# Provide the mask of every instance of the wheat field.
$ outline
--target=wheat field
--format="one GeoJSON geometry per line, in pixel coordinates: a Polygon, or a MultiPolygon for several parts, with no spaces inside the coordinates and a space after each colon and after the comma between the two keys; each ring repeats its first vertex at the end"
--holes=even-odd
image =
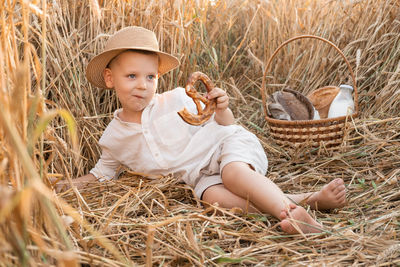
{"type": "Polygon", "coordinates": [[[400,1],[396,0],[247,0],[191,0],[187,1],[173,0],[124,1],[94,0],[74,1],[68,0],[0,0],[0,266],[304,266],[400,266],[400,1]],[[225,210],[216,205],[206,207],[194,197],[191,189],[172,176],[152,177],[122,168],[119,180],[93,184],[82,190],[72,189],[56,194],[51,185],[51,179],[68,180],[86,174],[95,164],[101,152],[97,142],[119,104],[114,91],[93,88],[85,78],[85,69],[89,60],[103,48],[108,36],[127,25],[139,25],[155,31],[162,50],[177,56],[181,62],[180,67],[160,78],[159,93],[184,85],[189,74],[195,71],[203,71],[220,87],[226,90],[237,122],[258,136],[269,158],[268,176],[286,192],[304,192],[321,189],[322,185],[338,177],[344,179],[348,194],[348,206],[330,212],[308,211],[325,227],[323,234],[287,235],[277,226],[278,220],[268,215],[242,213],[239,209],[225,210]],[[263,114],[260,90],[264,72],[268,80],[267,95],[288,85],[304,94],[322,86],[352,83],[346,64],[334,49],[316,40],[301,40],[290,44],[277,55],[270,69],[265,69],[265,63],[280,44],[293,37],[304,34],[320,36],[336,44],[347,58],[355,74],[359,98],[359,116],[349,122],[343,144],[336,149],[301,147],[290,148],[279,146],[271,136],[263,114]]]}

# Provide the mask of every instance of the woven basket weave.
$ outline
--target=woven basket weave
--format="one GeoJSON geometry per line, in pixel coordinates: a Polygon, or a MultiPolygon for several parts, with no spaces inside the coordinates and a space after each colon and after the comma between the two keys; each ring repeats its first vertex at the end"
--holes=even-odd
{"type": "Polygon", "coordinates": [[[281,44],[267,61],[263,75],[261,90],[262,99],[265,118],[269,126],[271,135],[278,144],[292,146],[298,144],[309,144],[313,146],[320,146],[323,141],[325,147],[337,146],[343,143],[344,136],[344,132],[347,121],[352,117],[354,118],[358,116],[358,96],[356,82],[354,74],[349,62],[341,50],[333,43],[321,37],[310,35],[301,35],[290,39],[281,44]],[[265,93],[266,89],[266,76],[273,59],[281,49],[289,43],[299,39],[304,39],[306,38],[316,39],[326,43],[333,47],[343,58],[349,70],[353,83],[354,90],[353,95],[355,107],[354,113],[348,116],[344,116],[335,118],[330,118],[315,120],[307,120],[291,121],[279,120],[269,117],[267,113],[266,97],[265,93]]]}

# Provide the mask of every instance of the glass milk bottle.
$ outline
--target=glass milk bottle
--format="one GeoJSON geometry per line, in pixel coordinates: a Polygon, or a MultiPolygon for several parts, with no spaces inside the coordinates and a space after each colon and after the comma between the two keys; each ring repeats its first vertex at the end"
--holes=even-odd
{"type": "Polygon", "coordinates": [[[352,95],[353,89],[353,87],[349,85],[340,85],[340,90],[339,92],[333,100],[330,106],[328,114],[328,118],[332,118],[336,117],[345,116],[354,112],[354,103],[352,95]]]}

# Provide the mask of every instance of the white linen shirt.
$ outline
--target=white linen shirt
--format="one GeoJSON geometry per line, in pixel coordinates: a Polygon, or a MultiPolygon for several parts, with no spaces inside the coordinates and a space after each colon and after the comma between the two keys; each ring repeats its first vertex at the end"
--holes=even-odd
{"type": "Polygon", "coordinates": [[[162,94],[156,94],[142,113],[141,124],[122,121],[118,115],[121,110],[116,110],[113,119],[105,130],[99,142],[102,149],[101,157],[95,166],[90,172],[100,180],[115,178],[117,168],[122,164],[137,172],[155,175],[161,175],[174,174],[191,186],[195,186],[201,174],[202,168],[209,165],[213,154],[218,148],[224,139],[232,135],[238,130],[244,130],[240,125],[221,126],[215,121],[214,116],[207,122],[200,126],[187,125],[177,113],[185,107],[192,113],[197,113],[194,102],[186,94],[184,88],[177,88],[162,94]]]}

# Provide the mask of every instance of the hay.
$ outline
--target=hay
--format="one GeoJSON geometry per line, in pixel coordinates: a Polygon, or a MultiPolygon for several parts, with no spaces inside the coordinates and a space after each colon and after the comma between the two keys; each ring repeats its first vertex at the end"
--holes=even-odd
{"type": "MultiPolygon", "coordinates": [[[[302,265],[348,265],[356,263],[363,264],[374,263],[379,256],[378,262],[383,263],[396,260],[398,256],[396,249],[398,230],[398,219],[400,212],[395,209],[400,199],[388,201],[389,193],[398,189],[398,185],[377,182],[377,190],[370,185],[372,177],[361,175],[365,180],[364,185],[357,182],[348,186],[349,194],[349,203],[348,207],[328,213],[312,212],[327,229],[323,234],[311,234],[303,238],[299,235],[291,236],[286,235],[276,227],[278,221],[270,216],[259,214],[242,214],[236,210],[226,210],[215,206],[204,209],[199,202],[193,198],[191,189],[170,176],[155,180],[150,180],[143,177],[124,173],[118,181],[101,185],[95,184],[80,192],[88,207],[78,206],[79,200],[72,190],[62,195],[68,202],[75,203],[77,209],[82,211],[86,219],[94,225],[120,248],[124,255],[138,264],[145,264],[151,255],[151,262],[156,265],[164,263],[173,266],[185,264],[201,266],[206,265],[216,265],[220,263],[240,263],[246,265],[272,265],[276,263],[302,265]]],[[[307,177],[312,176],[312,172],[307,172],[300,186],[294,179],[289,184],[279,183],[284,190],[297,192],[299,187],[304,191],[318,189],[315,178],[307,182],[307,177]]],[[[316,173],[341,166],[333,161],[326,159],[308,166],[316,173]]],[[[347,181],[351,180],[354,172],[345,169],[345,163],[338,171],[327,174],[326,180],[341,176],[347,181]]],[[[93,243],[85,251],[95,255],[102,255],[107,259],[110,255],[104,254],[104,250],[93,243]]],[[[91,263],[89,253],[83,262],[91,263]]],[[[89,239],[88,234],[83,233],[84,239],[89,239]]],[[[77,243],[83,240],[78,238],[77,243]]]]}
{"type": "MultiPolygon", "coordinates": [[[[239,1],[93,1],[31,1],[4,1],[0,5],[0,221],[0,266],[76,266],[80,263],[95,266],[157,265],[180,266],[248,265],[253,266],[285,265],[330,266],[366,265],[391,266],[400,264],[399,236],[400,232],[399,188],[400,170],[400,21],[398,1],[239,1]],[[184,84],[189,73],[199,70],[207,74],[230,95],[232,108],[239,123],[258,135],[269,157],[269,177],[289,194],[321,189],[322,185],[338,177],[344,178],[348,191],[348,206],[328,213],[310,211],[311,215],[319,220],[326,229],[320,234],[286,236],[277,225],[278,219],[262,214],[245,214],[236,209],[226,210],[216,206],[206,206],[194,197],[191,189],[171,176],[149,178],[125,169],[119,180],[93,184],[80,191],[70,189],[57,195],[46,187],[49,178],[70,179],[87,173],[94,165],[100,153],[97,142],[118,104],[113,91],[101,91],[91,87],[84,77],[84,69],[89,59],[103,47],[107,35],[123,26],[136,24],[155,30],[163,49],[180,57],[183,66],[160,79],[160,92],[184,84]],[[343,146],[336,150],[325,148],[307,149],[300,147],[285,149],[277,145],[269,136],[261,108],[260,86],[264,63],[277,46],[289,38],[301,34],[313,34],[329,39],[341,48],[354,67],[359,89],[360,118],[350,123],[343,146]]],[[[269,77],[269,93],[288,86],[306,94],[316,88],[348,82],[345,64],[331,49],[316,42],[297,42],[279,54],[269,77]]]]}

